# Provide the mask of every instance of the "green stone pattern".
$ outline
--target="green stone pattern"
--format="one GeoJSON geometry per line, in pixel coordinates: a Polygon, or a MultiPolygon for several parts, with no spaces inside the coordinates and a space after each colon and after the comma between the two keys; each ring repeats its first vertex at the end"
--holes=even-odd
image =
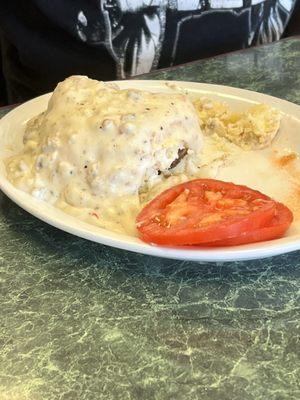
{"type": "MultiPolygon", "coordinates": [[[[176,400],[299,400],[300,396],[300,311],[299,293],[300,281],[300,252],[250,262],[220,263],[185,262],[151,257],[111,248],[84,240],[58,230],[38,220],[18,207],[2,194],[0,198],[0,226],[1,236],[0,259],[0,400],[93,400],[97,399],[176,400]]],[[[300,103],[300,39],[294,38],[278,43],[210,59],[151,74],[149,78],[187,80],[231,85],[267,93],[300,103]]],[[[2,115],[9,110],[1,109],[2,115]]]]}
{"type": "Polygon", "coordinates": [[[215,57],[186,64],[173,68],[163,70],[140,76],[140,79],[158,79],[191,81],[231,86],[269,94],[292,102],[300,104],[300,36],[294,38],[284,40],[271,44],[250,49],[243,51],[239,51],[215,57]]]}

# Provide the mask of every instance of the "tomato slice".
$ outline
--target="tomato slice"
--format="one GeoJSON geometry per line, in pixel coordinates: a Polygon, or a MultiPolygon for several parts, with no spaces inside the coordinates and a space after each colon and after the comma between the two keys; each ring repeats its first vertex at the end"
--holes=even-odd
{"type": "Polygon", "coordinates": [[[197,179],[173,187],[161,193],[142,209],[136,220],[137,226],[141,239],[149,243],[167,245],[194,245],[221,241],[237,237],[246,232],[252,231],[262,227],[271,221],[276,212],[276,202],[269,197],[248,187],[211,179],[197,179]]]}
{"type": "Polygon", "coordinates": [[[212,246],[232,246],[270,240],[276,239],[282,237],[285,233],[291,224],[293,220],[293,215],[291,211],[284,205],[280,203],[276,203],[276,212],[271,220],[266,226],[250,231],[241,233],[239,236],[209,243],[203,245],[212,246]]]}

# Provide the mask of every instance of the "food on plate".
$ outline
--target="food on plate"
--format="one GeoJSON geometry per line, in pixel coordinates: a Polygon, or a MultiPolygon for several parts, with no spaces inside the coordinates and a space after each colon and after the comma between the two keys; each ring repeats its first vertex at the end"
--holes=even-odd
{"type": "MultiPolygon", "coordinates": [[[[44,199],[52,196],[49,190],[51,186],[54,198],[58,197],[69,182],[76,180],[76,184],[86,184],[90,192],[96,195],[119,195],[134,194],[145,184],[159,179],[160,174],[164,175],[180,164],[182,170],[190,174],[197,171],[203,142],[196,111],[187,96],[174,93],[154,93],[135,90],[120,90],[116,87],[83,77],[76,76],[68,79],[58,85],[51,98],[46,111],[29,122],[24,136],[25,154],[22,155],[21,174],[14,175],[15,182],[21,181],[26,186],[28,191],[39,192],[39,196],[44,199]]],[[[19,160],[15,159],[8,164],[8,169],[13,171],[19,160]]]]}
{"type": "Polygon", "coordinates": [[[131,89],[121,90],[116,86],[79,76],[73,76],[58,85],[50,99],[47,110],[28,122],[24,137],[24,152],[7,160],[8,176],[15,186],[31,194],[35,197],[53,204],[66,211],[94,222],[98,222],[108,229],[123,230],[127,226],[132,212],[137,212],[139,191],[148,186],[152,186],[175,172],[190,175],[197,174],[201,160],[201,152],[203,145],[203,136],[199,125],[197,112],[189,98],[181,93],[154,93],[131,89]],[[101,220],[93,216],[101,212],[101,220]]]}
{"type": "MultiPolygon", "coordinates": [[[[50,99],[46,110],[28,121],[23,138],[24,148],[19,154],[14,154],[5,161],[8,178],[16,187],[84,221],[112,231],[138,236],[135,224],[136,216],[147,203],[164,190],[181,183],[198,178],[214,178],[237,156],[269,144],[279,126],[279,112],[266,105],[253,106],[248,112],[232,114],[227,104],[204,98],[197,99],[193,102],[191,97],[181,91],[153,92],[134,89],[120,89],[116,84],[99,82],[83,76],[73,76],[58,84],[50,99]]],[[[247,209],[252,219],[250,225],[256,229],[259,215],[263,219],[275,210],[268,199],[268,207],[264,204],[259,211],[247,209]]],[[[240,225],[248,219],[240,214],[236,226],[240,225]]],[[[218,240],[224,240],[228,237],[220,236],[218,240]]]]}
{"type": "Polygon", "coordinates": [[[254,150],[263,148],[269,145],[277,133],[280,125],[281,116],[279,111],[264,104],[259,104],[253,106],[245,112],[237,113],[232,113],[226,104],[205,98],[195,101],[195,106],[199,113],[201,127],[208,135],[215,134],[226,139],[246,150],[254,150]]]}
{"type": "Polygon", "coordinates": [[[211,179],[195,179],[175,186],[161,193],[145,206],[136,219],[137,227],[141,239],[151,244],[168,245],[188,245],[219,246],[236,245],[278,238],[282,236],[291,224],[293,217],[291,212],[288,208],[265,195],[248,187],[211,179]]]}

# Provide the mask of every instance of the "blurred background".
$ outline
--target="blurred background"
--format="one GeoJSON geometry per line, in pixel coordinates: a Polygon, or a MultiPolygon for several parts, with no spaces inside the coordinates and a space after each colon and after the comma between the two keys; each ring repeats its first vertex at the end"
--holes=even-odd
{"type": "MultiPolygon", "coordinates": [[[[9,100],[7,94],[5,79],[3,72],[3,68],[4,60],[8,57],[16,57],[16,55],[8,54],[9,48],[3,48],[3,43],[1,49],[1,39],[0,42],[0,106],[4,106],[8,104],[9,100]]],[[[300,0],[297,0],[292,16],[283,34],[282,39],[289,36],[300,35],[300,0]]],[[[208,54],[204,54],[202,58],[208,57],[208,54]]],[[[73,73],[72,70],[72,66],[69,66],[69,70],[73,73]]],[[[210,57],[214,55],[213,51],[209,55],[210,57]]],[[[228,49],[224,49],[224,53],[228,51],[228,49]]],[[[216,55],[220,53],[220,51],[216,51],[216,55]]],[[[19,102],[15,100],[9,102],[19,102]]],[[[107,80],[104,77],[103,80],[107,80]]],[[[73,72],[76,73],[77,71],[73,72]]],[[[15,60],[17,62],[19,61],[15,60]]],[[[110,79],[110,77],[107,78],[110,79]]]]}

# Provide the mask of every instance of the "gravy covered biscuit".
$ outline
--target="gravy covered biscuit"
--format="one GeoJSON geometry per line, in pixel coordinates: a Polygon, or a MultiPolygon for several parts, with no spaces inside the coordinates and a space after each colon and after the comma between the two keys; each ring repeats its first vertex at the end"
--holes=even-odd
{"type": "Polygon", "coordinates": [[[197,173],[200,163],[203,139],[196,111],[188,96],[178,93],[154,93],[132,89],[122,90],[113,85],[89,79],[83,76],[73,76],[60,83],[52,94],[46,111],[28,122],[24,138],[24,152],[9,159],[7,163],[8,176],[15,186],[42,200],[55,204],[64,209],[99,209],[103,219],[105,201],[122,197],[137,196],[140,191],[162,181],[166,177],[179,172],[193,175],[197,173]]]}

